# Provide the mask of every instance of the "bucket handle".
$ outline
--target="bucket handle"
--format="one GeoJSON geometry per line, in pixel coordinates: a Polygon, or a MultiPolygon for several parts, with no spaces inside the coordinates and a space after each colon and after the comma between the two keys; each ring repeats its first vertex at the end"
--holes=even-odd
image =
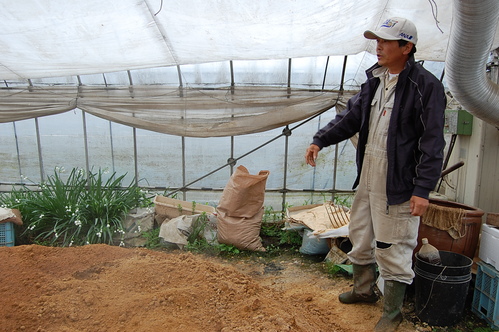
{"type": "MultiPolygon", "coordinates": [[[[428,298],[426,302],[422,307],[420,311],[417,315],[419,316],[425,309],[428,304],[430,299],[431,299],[431,296],[436,278],[432,281],[431,287],[428,298]]],[[[445,265],[444,267],[440,273],[441,274],[437,275],[437,278],[444,272],[447,267],[445,265]]],[[[420,269],[416,266],[415,265],[415,270],[417,271],[420,269]]]]}
{"type": "Polygon", "coordinates": [[[423,275],[434,282],[438,280],[440,281],[455,282],[464,282],[469,281],[470,275],[470,274],[463,275],[459,276],[450,276],[442,275],[445,270],[447,267],[446,265],[439,274],[434,274],[427,271],[423,271],[420,267],[415,266],[414,271],[420,275],[423,275]]]}

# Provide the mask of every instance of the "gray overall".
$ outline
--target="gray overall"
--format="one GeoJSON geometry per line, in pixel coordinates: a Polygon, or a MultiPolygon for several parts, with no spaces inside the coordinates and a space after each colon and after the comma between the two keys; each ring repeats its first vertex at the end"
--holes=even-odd
{"type": "Polygon", "coordinates": [[[397,205],[388,206],[386,195],[387,161],[386,145],[389,122],[395,97],[395,88],[398,77],[392,78],[390,82],[385,68],[378,68],[373,72],[374,76],[380,78],[380,84],[372,101],[369,133],[359,186],[352,207],[349,228],[349,236],[354,248],[347,254],[353,264],[365,265],[377,262],[381,277],[385,280],[391,280],[411,284],[414,274],[412,267],[412,253],[417,244],[418,229],[420,218],[410,215],[410,201],[397,205]]]}

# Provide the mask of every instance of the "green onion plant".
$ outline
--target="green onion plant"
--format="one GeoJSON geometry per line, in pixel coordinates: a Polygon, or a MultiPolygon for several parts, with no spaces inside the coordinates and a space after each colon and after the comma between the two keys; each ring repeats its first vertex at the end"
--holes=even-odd
{"type": "Polygon", "coordinates": [[[32,190],[26,186],[15,188],[9,193],[0,194],[0,205],[9,208],[16,208],[21,211],[23,222],[23,236],[27,237],[32,243],[48,243],[52,245],[65,246],[103,243],[112,244],[117,242],[122,245],[124,233],[123,221],[131,209],[147,205],[148,200],[145,193],[133,181],[127,186],[123,186],[122,181],[126,175],[117,176],[115,172],[105,179],[105,172],[100,169],[97,173],[87,172],[81,169],[73,169],[65,182],[62,178],[57,168],[52,176],[48,176],[47,180],[39,185],[39,190],[32,190]]]}

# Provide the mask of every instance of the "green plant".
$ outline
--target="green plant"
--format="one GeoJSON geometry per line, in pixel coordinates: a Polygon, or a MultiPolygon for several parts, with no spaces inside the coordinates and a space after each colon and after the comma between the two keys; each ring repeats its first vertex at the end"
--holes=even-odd
{"type": "Polygon", "coordinates": [[[64,246],[79,245],[94,243],[106,243],[110,244],[117,239],[122,239],[124,232],[122,223],[125,216],[132,208],[148,205],[146,195],[133,182],[126,187],[122,187],[122,180],[126,175],[118,176],[114,173],[105,180],[104,173],[101,169],[96,173],[87,173],[80,169],[73,169],[65,182],[61,177],[57,168],[53,175],[49,176],[46,182],[42,183],[38,191],[32,191],[24,186],[0,197],[0,203],[11,208],[17,208],[21,211],[25,228],[22,235],[34,241],[64,246]]]}
{"type": "Polygon", "coordinates": [[[236,247],[232,245],[222,244],[216,244],[216,245],[208,243],[205,239],[197,238],[187,242],[189,243],[183,248],[189,251],[193,252],[206,254],[211,255],[221,255],[219,254],[231,256],[238,255],[242,253],[242,251],[236,247]]]}
{"type": "Polygon", "coordinates": [[[281,221],[283,218],[283,212],[281,211],[274,211],[273,207],[269,206],[265,207],[264,208],[264,214],[262,218],[262,224],[276,222],[281,221]]]}
{"type": "Polygon", "coordinates": [[[333,201],[335,205],[338,205],[347,207],[351,207],[353,196],[352,194],[336,194],[334,197],[333,201]]]}
{"type": "Polygon", "coordinates": [[[284,224],[281,222],[262,222],[261,225],[260,230],[260,234],[261,236],[274,237],[280,237],[280,236],[282,232],[281,228],[284,224]]]}
{"type": "Polygon", "coordinates": [[[161,239],[159,236],[160,228],[155,228],[143,233],[140,235],[146,239],[145,247],[149,249],[156,249],[160,247],[161,247],[161,239]]]}
{"type": "Polygon", "coordinates": [[[297,245],[301,245],[302,238],[298,232],[293,230],[288,230],[284,228],[284,220],[275,220],[271,222],[262,221],[260,232],[260,235],[263,237],[277,238],[278,245],[289,245],[293,246],[297,245]]]}
{"type": "Polygon", "coordinates": [[[283,252],[283,249],[279,246],[271,243],[264,248],[267,250],[263,253],[258,253],[260,256],[261,258],[261,255],[264,255],[268,257],[279,255],[283,252]]]}
{"type": "Polygon", "coordinates": [[[325,262],[324,264],[324,268],[327,274],[334,276],[335,275],[343,271],[342,270],[339,266],[331,262],[325,262]]]}
{"type": "MultiPolygon", "coordinates": [[[[206,212],[202,212],[198,217],[193,220],[192,226],[192,230],[187,239],[187,240],[190,244],[196,240],[201,239],[201,235],[204,231],[207,226],[209,220],[207,215],[206,212]]],[[[193,210],[195,207],[193,202],[193,210]]]]}
{"type": "Polygon", "coordinates": [[[218,247],[219,251],[222,253],[226,253],[232,255],[236,255],[241,253],[240,249],[232,245],[223,244],[219,244],[218,247]]]}
{"type": "MultiPolygon", "coordinates": [[[[335,205],[339,205],[344,206],[350,208],[352,204],[354,195],[350,193],[334,193],[332,197],[331,198],[330,194],[324,193],[319,193],[322,198],[322,203],[332,201],[335,205]]],[[[316,201],[312,200],[305,200],[303,204],[301,205],[320,204],[321,204],[321,202],[316,201]]]]}
{"type": "Polygon", "coordinates": [[[279,243],[281,244],[285,244],[293,246],[299,246],[301,245],[303,240],[302,237],[297,231],[293,230],[283,230],[280,235],[280,239],[279,243]]]}
{"type": "Polygon", "coordinates": [[[193,252],[218,255],[217,254],[220,252],[218,246],[211,245],[204,239],[203,239],[198,238],[191,241],[188,241],[188,243],[184,248],[189,251],[193,252]]]}

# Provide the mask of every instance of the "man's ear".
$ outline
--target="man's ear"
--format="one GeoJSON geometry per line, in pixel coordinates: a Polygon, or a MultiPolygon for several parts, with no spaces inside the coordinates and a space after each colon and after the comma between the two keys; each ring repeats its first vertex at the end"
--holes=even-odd
{"type": "Polygon", "coordinates": [[[414,46],[414,44],[410,42],[408,42],[405,46],[404,44],[404,49],[403,53],[404,55],[408,55],[412,50],[414,46]]]}

